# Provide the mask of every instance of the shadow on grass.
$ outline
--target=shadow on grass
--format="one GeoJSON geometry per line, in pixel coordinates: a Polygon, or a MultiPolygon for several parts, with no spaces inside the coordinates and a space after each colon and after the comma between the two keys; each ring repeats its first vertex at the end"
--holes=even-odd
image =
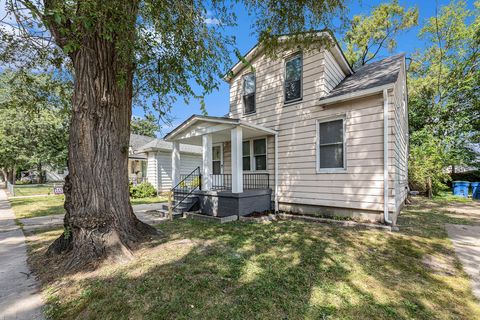
{"type": "MultiPolygon", "coordinates": [[[[468,287],[468,281],[457,265],[451,266],[452,272],[446,276],[426,267],[422,260],[427,255],[453,255],[451,247],[440,231],[425,233],[413,228],[406,233],[390,233],[288,221],[260,224],[239,222],[223,225],[187,220],[177,220],[160,226],[166,237],[149,243],[136,253],[137,260],[125,265],[106,265],[93,273],[64,276],[52,274],[51,266],[43,264],[39,272],[45,283],[49,297],[48,315],[56,319],[82,318],[207,319],[266,319],[315,318],[393,319],[474,318],[480,315],[480,310],[471,305],[475,303],[468,287]]],[[[31,258],[38,261],[45,247],[56,235],[52,231],[42,239],[38,239],[31,258]]],[[[403,221],[414,225],[419,217],[412,213],[403,221]]]]}

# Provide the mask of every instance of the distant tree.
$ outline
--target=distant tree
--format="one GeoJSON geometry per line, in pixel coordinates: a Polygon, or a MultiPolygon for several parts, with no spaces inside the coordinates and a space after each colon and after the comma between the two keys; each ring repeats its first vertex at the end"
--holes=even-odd
{"type": "MultiPolygon", "coordinates": [[[[236,7],[229,1],[180,0],[176,1],[128,0],[39,1],[35,0],[7,0],[7,11],[15,17],[13,31],[0,37],[0,58],[11,64],[50,64],[62,69],[66,61],[71,64],[75,82],[69,140],[69,173],[65,186],[65,232],[50,247],[48,254],[68,253],[64,257],[66,268],[78,268],[107,257],[122,259],[131,257],[131,249],[147,236],[157,233],[156,229],[141,222],[134,214],[129,201],[128,190],[127,160],[133,97],[156,98],[156,107],[166,110],[177,97],[199,99],[204,108],[203,97],[218,88],[222,74],[230,62],[229,49],[233,48],[234,38],[225,34],[226,27],[236,24],[236,7]],[[215,15],[215,23],[207,19],[210,12],[215,15]]],[[[255,14],[254,29],[267,53],[280,45],[288,49],[313,43],[314,34],[304,34],[299,32],[324,26],[344,9],[343,0],[291,1],[257,1],[246,0],[237,2],[250,14],[255,14]],[[280,43],[275,35],[291,33],[289,40],[280,43]]]]}
{"type": "Polygon", "coordinates": [[[65,167],[67,162],[68,121],[70,110],[70,99],[72,86],[70,82],[64,80],[56,79],[49,75],[7,70],[0,74],[0,167],[10,182],[14,182],[15,170],[20,167],[37,168],[40,174],[43,170],[44,166],[55,167],[65,167]]]}
{"type": "MultiPolygon", "coordinates": [[[[471,144],[480,142],[480,1],[475,1],[473,10],[467,9],[465,1],[454,1],[448,5],[438,8],[436,16],[429,18],[420,32],[420,38],[426,41],[425,49],[413,55],[408,74],[409,100],[409,121],[411,134],[427,127],[438,140],[445,152],[445,165],[453,167],[473,163],[476,157],[471,144]]],[[[421,140],[411,142],[417,145],[424,142],[421,140]]]]}
{"type": "Polygon", "coordinates": [[[425,192],[428,197],[438,194],[438,192],[445,188],[445,184],[449,179],[448,173],[444,170],[448,160],[448,153],[440,138],[434,135],[428,126],[420,130],[414,132],[410,138],[411,143],[409,157],[409,166],[408,175],[410,187],[415,190],[425,192]]]}
{"type": "Polygon", "coordinates": [[[150,114],[146,114],[144,118],[140,117],[133,116],[131,122],[131,131],[132,133],[156,138],[158,132],[161,128],[159,123],[159,119],[156,118],[153,114],[149,113],[150,114]]]}
{"type": "Polygon", "coordinates": [[[369,15],[355,15],[350,23],[349,29],[346,33],[343,40],[346,47],[345,55],[354,68],[357,68],[376,58],[382,49],[386,49],[391,52],[396,48],[397,44],[396,38],[399,33],[408,29],[418,24],[418,8],[411,8],[407,10],[399,4],[397,0],[387,3],[382,3],[375,7],[373,9],[369,15]]]}

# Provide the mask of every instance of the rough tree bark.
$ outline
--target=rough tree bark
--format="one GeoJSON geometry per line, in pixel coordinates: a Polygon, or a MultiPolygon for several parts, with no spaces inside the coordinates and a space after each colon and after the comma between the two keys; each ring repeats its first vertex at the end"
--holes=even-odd
{"type": "MultiPolygon", "coordinates": [[[[49,248],[47,255],[65,253],[69,256],[66,260],[66,269],[75,269],[108,257],[122,260],[131,256],[131,249],[144,237],[156,233],[156,229],[138,220],[134,214],[129,200],[128,179],[128,156],[130,129],[130,121],[132,110],[132,84],[134,69],[132,63],[119,58],[115,41],[108,41],[102,38],[100,30],[86,36],[82,40],[80,49],[70,55],[73,63],[75,80],[68,150],[68,166],[69,172],[64,185],[66,215],[64,219],[64,233],[49,248]],[[123,75],[125,81],[119,81],[119,75],[123,75]]],[[[135,11],[134,4],[130,10],[135,11]]],[[[135,22],[134,17],[132,21],[134,27],[135,22]]]]}

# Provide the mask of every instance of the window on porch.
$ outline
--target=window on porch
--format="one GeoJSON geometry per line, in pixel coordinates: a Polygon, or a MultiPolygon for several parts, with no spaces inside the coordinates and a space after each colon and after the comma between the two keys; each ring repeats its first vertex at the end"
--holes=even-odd
{"type": "Polygon", "coordinates": [[[243,142],[243,171],[262,171],[266,170],[267,158],[266,138],[257,139],[249,140],[243,142]]]}

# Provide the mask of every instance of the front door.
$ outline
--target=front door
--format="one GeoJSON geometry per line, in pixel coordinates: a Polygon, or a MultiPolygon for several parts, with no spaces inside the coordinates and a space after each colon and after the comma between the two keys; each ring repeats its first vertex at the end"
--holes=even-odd
{"type": "Polygon", "coordinates": [[[219,145],[213,145],[212,148],[212,189],[215,190],[222,190],[225,188],[224,183],[224,178],[222,174],[223,172],[223,148],[221,144],[219,145]]]}
{"type": "Polygon", "coordinates": [[[223,150],[222,145],[214,145],[212,148],[212,173],[216,175],[217,174],[222,174],[223,170],[223,150]]]}

